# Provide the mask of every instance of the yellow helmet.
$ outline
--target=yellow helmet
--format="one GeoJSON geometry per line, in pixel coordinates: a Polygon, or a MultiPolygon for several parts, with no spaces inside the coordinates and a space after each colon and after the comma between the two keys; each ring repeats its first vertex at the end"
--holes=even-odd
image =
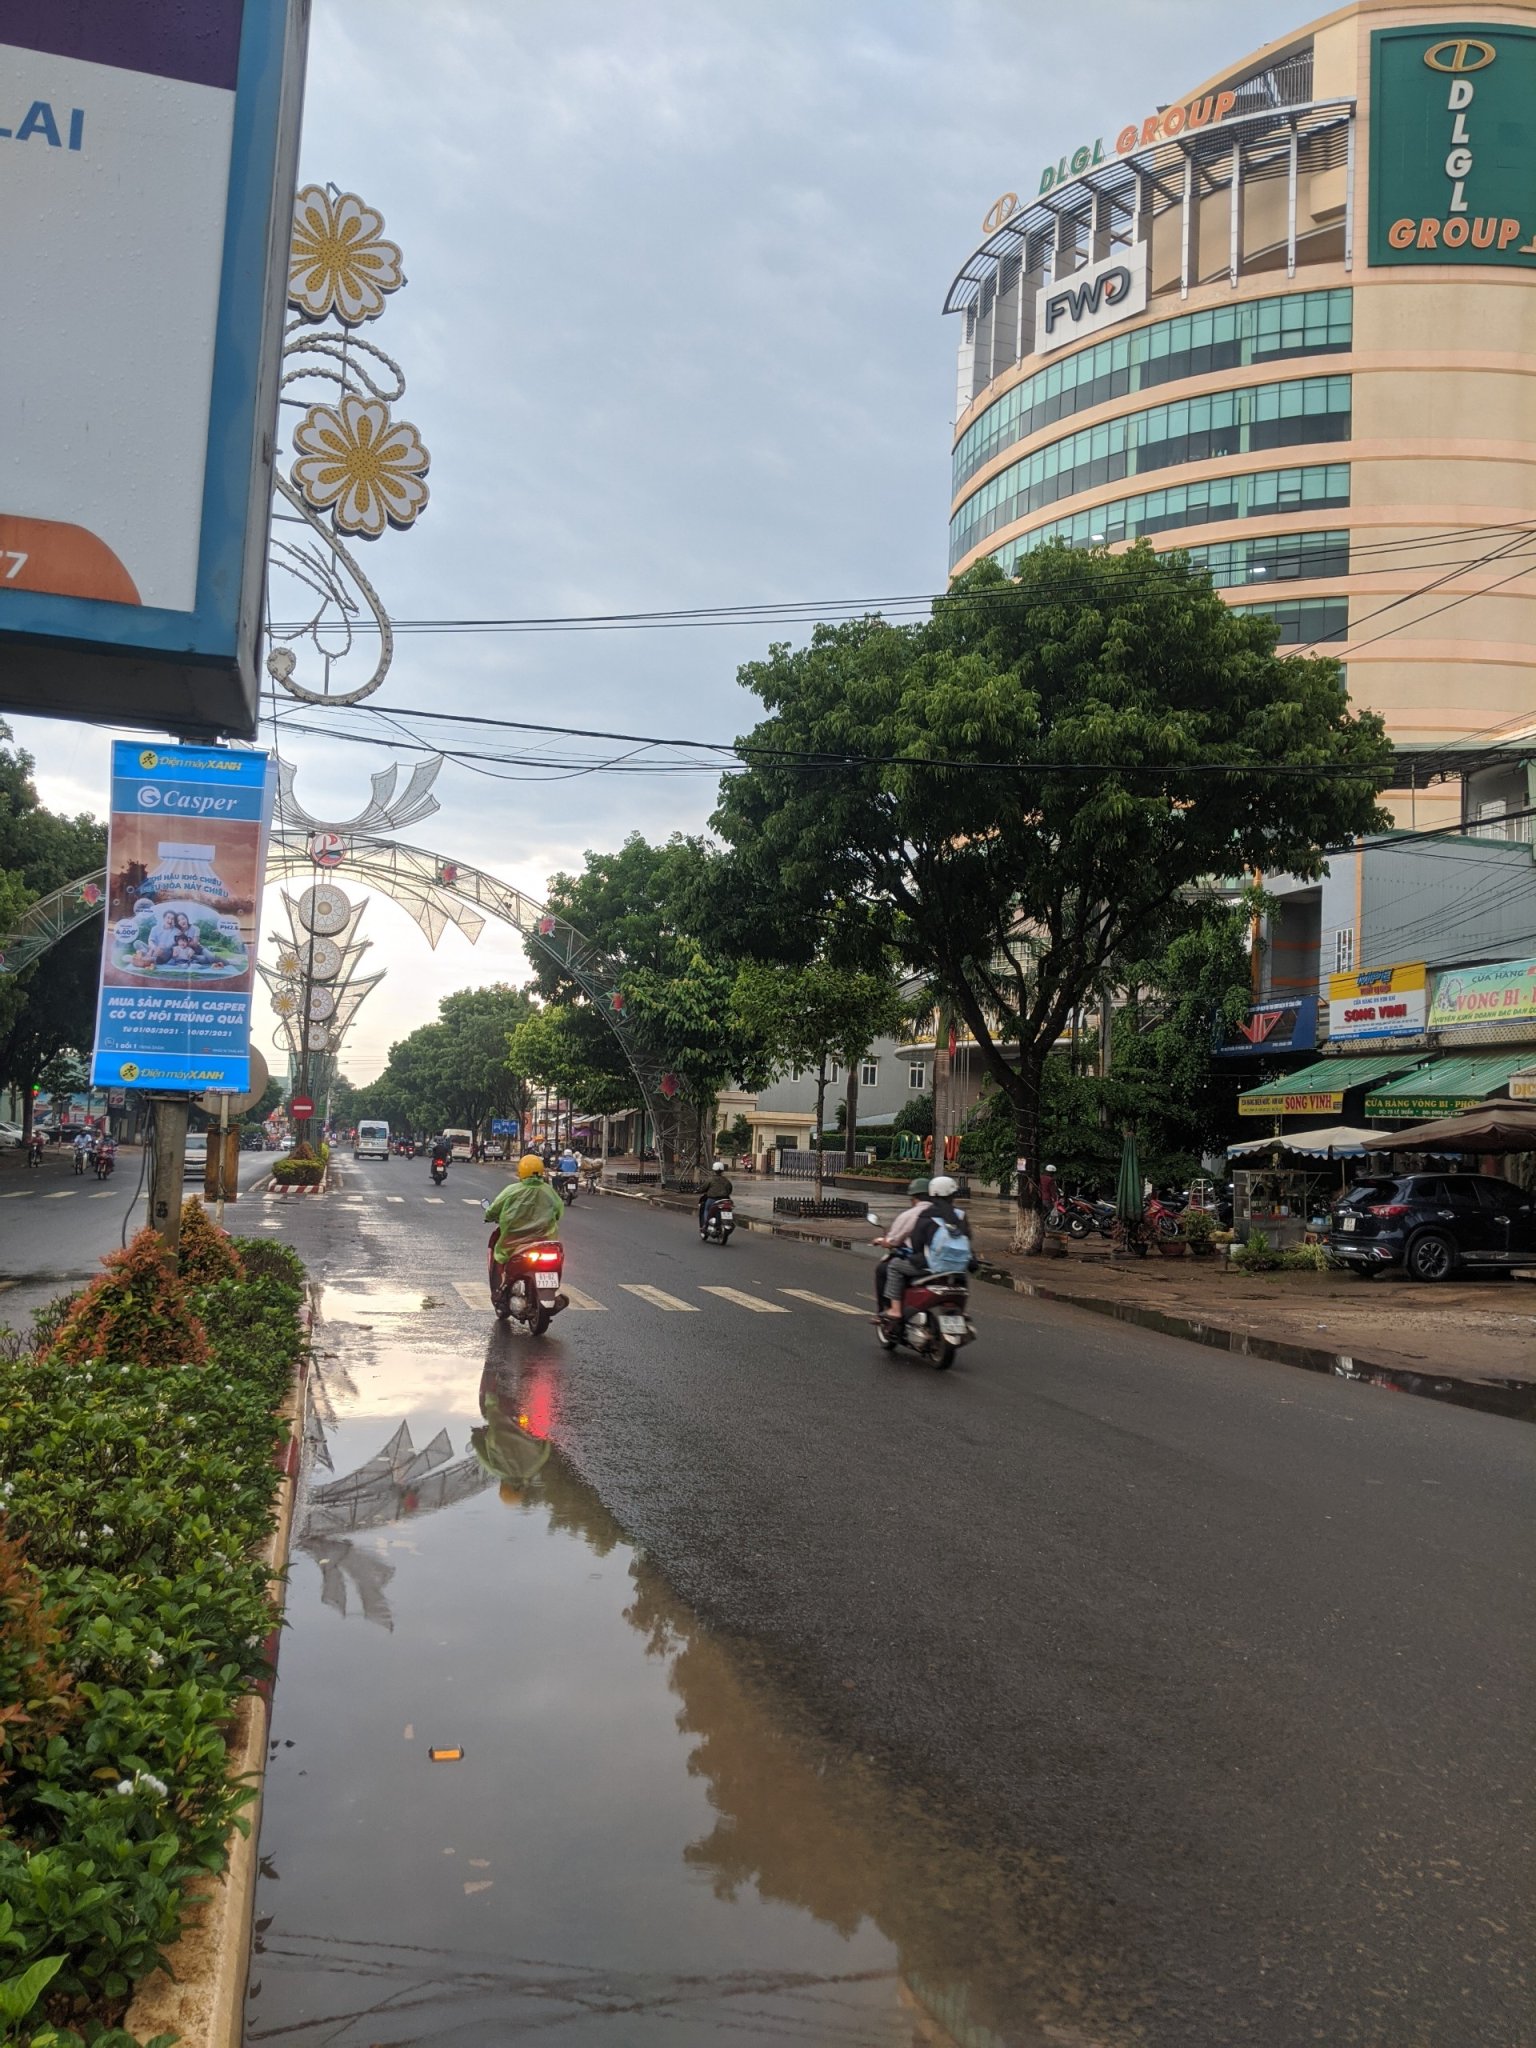
{"type": "Polygon", "coordinates": [[[527,1180],[544,1175],[545,1169],[544,1162],[540,1156],[532,1153],[524,1155],[518,1162],[518,1176],[520,1180],[527,1180]]]}

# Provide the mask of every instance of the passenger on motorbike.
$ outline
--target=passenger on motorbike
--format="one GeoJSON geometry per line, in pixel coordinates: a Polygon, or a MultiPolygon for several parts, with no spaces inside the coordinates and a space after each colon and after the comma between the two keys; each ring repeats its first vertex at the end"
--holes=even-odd
{"type": "MultiPolygon", "coordinates": [[[[963,1238],[969,1248],[970,1232],[966,1213],[957,1207],[953,1199],[958,1192],[958,1182],[946,1173],[930,1180],[928,1205],[912,1232],[908,1257],[911,1263],[893,1258],[891,1272],[888,1276],[886,1317],[899,1324],[902,1318],[904,1293],[908,1279],[929,1269],[929,1253],[936,1239],[952,1241],[957,1236],[963,1238]]],[[[970,1254],[966,1265],[974,1264],[974,1254],[970,1254]]]]}
{"type": "Polygon", "coordinates": [[[876,1271],[877,1302],[883,1313],[888,1302],[894,1300],[899,1305],[907,1280],[914,1269],[910,1260],[910,1241],[919,1221],[929,1208],[930,1181],[927,1176],[920,1176],[909,1183],[907,1193],[912,1199],[908,1208],[896,1217],[883,1235],[873,1241],[889,1248],[887,1256],[878,1263],[876,1271]],[[893,1281],[893,1268],[898,1269],[893,1281]]]}
{"type": "Polygon", "coordinates": [[[730,1198],[733,1192],[732,1183],[725,1171],[724,1161],[717,1159],[712,1164],[710,1175],[705,1183],[699,1199],[698,1214],[699,1227],[702,1232],[706,1227],[712,1206],[721,1200],[730,1198]]]}
{"type": "Polygon", "coordinates": [[[485,1218],[499,1228],[494,1257],[500,1265],[531,1244],[557,1238],[565,1205],[546,1179],[544,1161],[536,1154],[525,1155],[518,1163],[518,1178],[509,1184],[485,1207],[485,1218]]]}

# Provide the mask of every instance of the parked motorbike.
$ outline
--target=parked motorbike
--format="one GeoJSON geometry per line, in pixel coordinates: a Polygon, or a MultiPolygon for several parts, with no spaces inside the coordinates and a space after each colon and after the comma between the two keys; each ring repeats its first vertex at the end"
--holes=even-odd
{"type": "Polygon", "coordinates": [[[1065,1233],[1077,1241],[1083,1241],[1096,1232],[1108,1236],[1115,1217],[1114,1205],[1077,1196],[1062,1196],[1047,1214],[1046,1228],[1054,1232],[1065,1233]]]}
{"type": "Polygon", "coordinates": [[[728,1197],[713,1200],[706,1209],[704,1221],[700,1231],[701,1241],[708,1243],[717,1243],[723,1248],[728,1244],[735,1227],[733,1201],[728,1197]]]}
{"type": "Polygon", "coordinates": [[[488,1245],[488,1278],[493,1308],[500,1321],[516,1320],[536,1336],[544,1334],[554,1316],[569,1305],[561,1288],[564,1254],[559,1241],[540,1241],[513,1253],[506,1261],[497,1261],[495,1251],[500,1229],[492,1230],[488,1245]]]}
{"type": "Polygon", "coordinates": [[[579,1176],[571,1173],[556,1173],[552,1178],[552,1186],[563,1202],[568,1206],[576,1201],[579,1191],[579,1176]]]}
{"type": "Polygon", "coordinates": [[[1176,1207],[1154,1195],[1148,1201],[1145,1211],[1146,1220],[1160,1238],[1171,1239],[1179,1236],[1182,1205],[1176,1207]]]}
{"type": "Polygon", "coordinates": [[[902,1321],[898,1327],[882,1316],[875,1321],[880,1346],[890,1353],[904,1347],[929,1360],[938,1371],[951,1367],[957,1350],[975,1339],[976,1332],[968,1314],[968,1282],[965,1274],[918,1275],[908,1284],[902,1303],[902,1321]]]}
{"type": "Polygon", "coordinates": [[[430,1171],[431,1178],[434,1184],[440,1186],[445,1183],[448,1171],[448,1164],[446,1160],[434,1159],[431,1164],[430,1171]]]}

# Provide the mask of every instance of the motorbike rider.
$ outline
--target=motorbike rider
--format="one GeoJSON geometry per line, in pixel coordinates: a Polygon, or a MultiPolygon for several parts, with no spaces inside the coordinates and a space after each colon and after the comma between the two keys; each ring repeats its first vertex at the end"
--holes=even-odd
{"type": "Polygon", "coordinates": [[[440,1134],[431,1141],[431,1162],[435,1166],[439,1163],[446,1167],[451,1160],[452,1152],[452,1142],[446,1134],[440,1134]]]}
{"type": "Polygon", "coordinates": [[[534,1243],[557,1238],[565,1206],[546,1178],[545,1162],[539,1155],[530,1153],[519,1159],[517,1179],[509,1183],[485,1208],[485,1218],[499,1228],[494,1257],[502,1265],[517,1252],[534,1243]]]}
{"type": "Polygon", "coordinates": [[[87,1162],[94,1150],[94,1136],[89,1130],[83,1130],[75,1136],[73,1147],[73,1165],[72,1170],[75,1175],[83,1175],[87,1162]]]}
{"type": "Polygon", "coordinates": [[[714,1159],[710,1174],[705,1182],[699,1198],[698,1213],[699,1228],[702,1232],[707,1226],[708,1219],[714,1204],[731,1197],[733,1192],[732,1182],[726,1174],[723,1159],[714,1159]]]}
{"type": "Polygon", "coordinates": [[[876,1270],[876,1306],[883,1312],[888,1296],[888,1283],[892,1267],[898,1260],[909,1261],[891,1291],[898,1304],[906,1281],[913,1269],[908,1258],[912,1234],[929,1205],[930,1179],[924,1175],[913,1179],[908,1186],[909,1206],[894,1219],[883,1235],[874,1239],[875,1243],[888,1247],[887,1256],[878,1262],[876,1270]]]}
{"type": "Polygon", "coordinates": [[[573,1179],[579,1179],[581,1164],[580,1158],[568,1143],[559,1155],[556,1171],[560,1176],[569,1176],[573,1179]]]}
{"type": "MultiPolygon", "coordinates": [[[[886,1284],[887,1304],[883,1312],[886,1318],[900,1324],[903,1312],[903,1299],[908,1280],[926,1269],[928,1249],[942,1229],[949,1235],[959,1235],[969,1242],[970,1231],[966,1213],[955,1205],[958,1182],[949,1174],[940,1174],[930,1179],[928,1205],[913,1229],[907,1254],[902,1258],[893,1257],[886,1284]]],[[[969,1263],[975,1264],[973,1253],[969,1263]]]]}

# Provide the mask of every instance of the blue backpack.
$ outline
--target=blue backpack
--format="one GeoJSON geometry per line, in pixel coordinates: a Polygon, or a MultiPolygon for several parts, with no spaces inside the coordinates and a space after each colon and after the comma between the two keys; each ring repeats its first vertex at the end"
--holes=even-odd
{"type": "Polygon", "coordinates": [[[968,1271],[972,1256],[972,1247],[965,1229],[940,1217],[923,1255],[927,1270],[933,1273],[953,1274],[968,1271]]]}

